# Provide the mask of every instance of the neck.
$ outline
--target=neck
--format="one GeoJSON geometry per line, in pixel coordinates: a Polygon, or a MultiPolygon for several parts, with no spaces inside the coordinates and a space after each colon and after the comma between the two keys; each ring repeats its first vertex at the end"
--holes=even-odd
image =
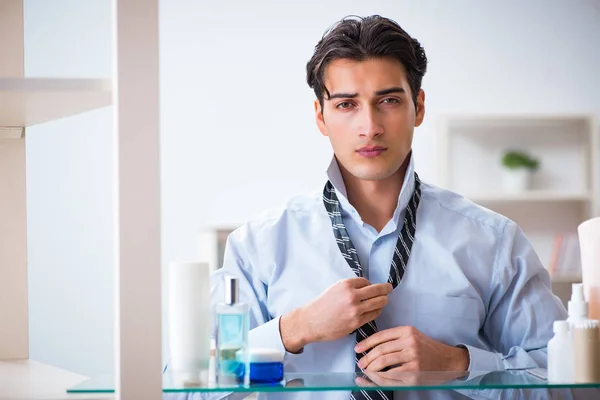
{"type": "Polygon", "coordinates": [[[358,212],[364,222],[374,227],[379,233],[392,217],[397,207],[398,201],[406,172],[410,158],[410,154],[399,169],[388,178],[381,180],[367,180],[359,179],[353,176],[340,165],[340,169],[346,189],[348,200],[358,212]]]}

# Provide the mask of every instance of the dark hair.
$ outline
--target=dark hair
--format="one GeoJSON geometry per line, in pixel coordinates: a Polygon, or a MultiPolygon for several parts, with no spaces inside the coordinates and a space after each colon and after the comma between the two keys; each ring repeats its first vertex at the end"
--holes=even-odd
{"type": "Polygon", "coordinates": [[[330,93],[323,82],[325,69],[331,61],[344,58],[361,61],[371,58],[378,58],[389,57],[397,60],[404,66],[415,106],[427,64],[427,60],[425,52],[421,44],[407,33],[394,21],[378,15],[363,17],[352,16],[346,17],[329,28],[315,47],[314,53],[306,67],[308,85],[313,89],[318,100],[323,107],[324,91],[329,97],[330,93]]]}

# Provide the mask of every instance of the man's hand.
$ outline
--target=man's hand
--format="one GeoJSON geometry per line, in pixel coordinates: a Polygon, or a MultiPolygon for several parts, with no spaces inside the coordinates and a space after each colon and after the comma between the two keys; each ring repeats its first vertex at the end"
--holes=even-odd
{"type": "Polygon", "coordinates": [[[302,307],[282,316],[280,320],[280,331],[283,343],[287,351],[296,353],[309,343],[334,340],[344,337],[366,323],[374,320],[380,315],[388,300],[388,295],[392,290],[392,285],[388,283],[382,284],[371,284],[365,278],[351,278],[339,282],[331,286],[317,298],[308,304],[302,307]]]}
{"type": "Polygon", "coordinates": [[[359,367],[369,372],[381,371],[390,366],[392,371],[467,371],[469,364],[468,350],[453,346],[446,345],[430,338],[412,326],[403,326],[380,331],[359,343],[355,348],[355,352],[368,352],[360,361],[359,367]]]}

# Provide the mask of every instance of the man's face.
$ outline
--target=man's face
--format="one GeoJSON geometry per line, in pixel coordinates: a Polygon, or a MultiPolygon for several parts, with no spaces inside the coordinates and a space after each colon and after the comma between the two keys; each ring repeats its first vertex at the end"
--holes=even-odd
{"type": "Polygon", "coordinates": [[[401,63],[391,58],[379,58],[362,61],[343,59],[335,60],[325,68],[324,83],[330,94],[330,98],[325,97],[322,110],[318,101],[315,102],[317,124],[322,134],[329,137],[336,157],[341,166],[356,178],[367,180],[382,180],[390,177],[397,172],[410,152],[414,128],[422,123],[424,112],[424,91],[419,92],[416,110],[412,97],[405,70],[401,63]]]}

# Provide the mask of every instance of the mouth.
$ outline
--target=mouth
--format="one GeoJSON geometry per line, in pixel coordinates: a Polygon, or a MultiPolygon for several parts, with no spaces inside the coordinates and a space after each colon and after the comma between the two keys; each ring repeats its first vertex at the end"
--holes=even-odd
{"type": "Polygon", "coordinates": [[[360,155],[368,158],[372,158],[377,157],[387,150],[387,148],[380,146],[371,146],[369,147],[364,147],[357,150],[357,151],[360,155]]]}

